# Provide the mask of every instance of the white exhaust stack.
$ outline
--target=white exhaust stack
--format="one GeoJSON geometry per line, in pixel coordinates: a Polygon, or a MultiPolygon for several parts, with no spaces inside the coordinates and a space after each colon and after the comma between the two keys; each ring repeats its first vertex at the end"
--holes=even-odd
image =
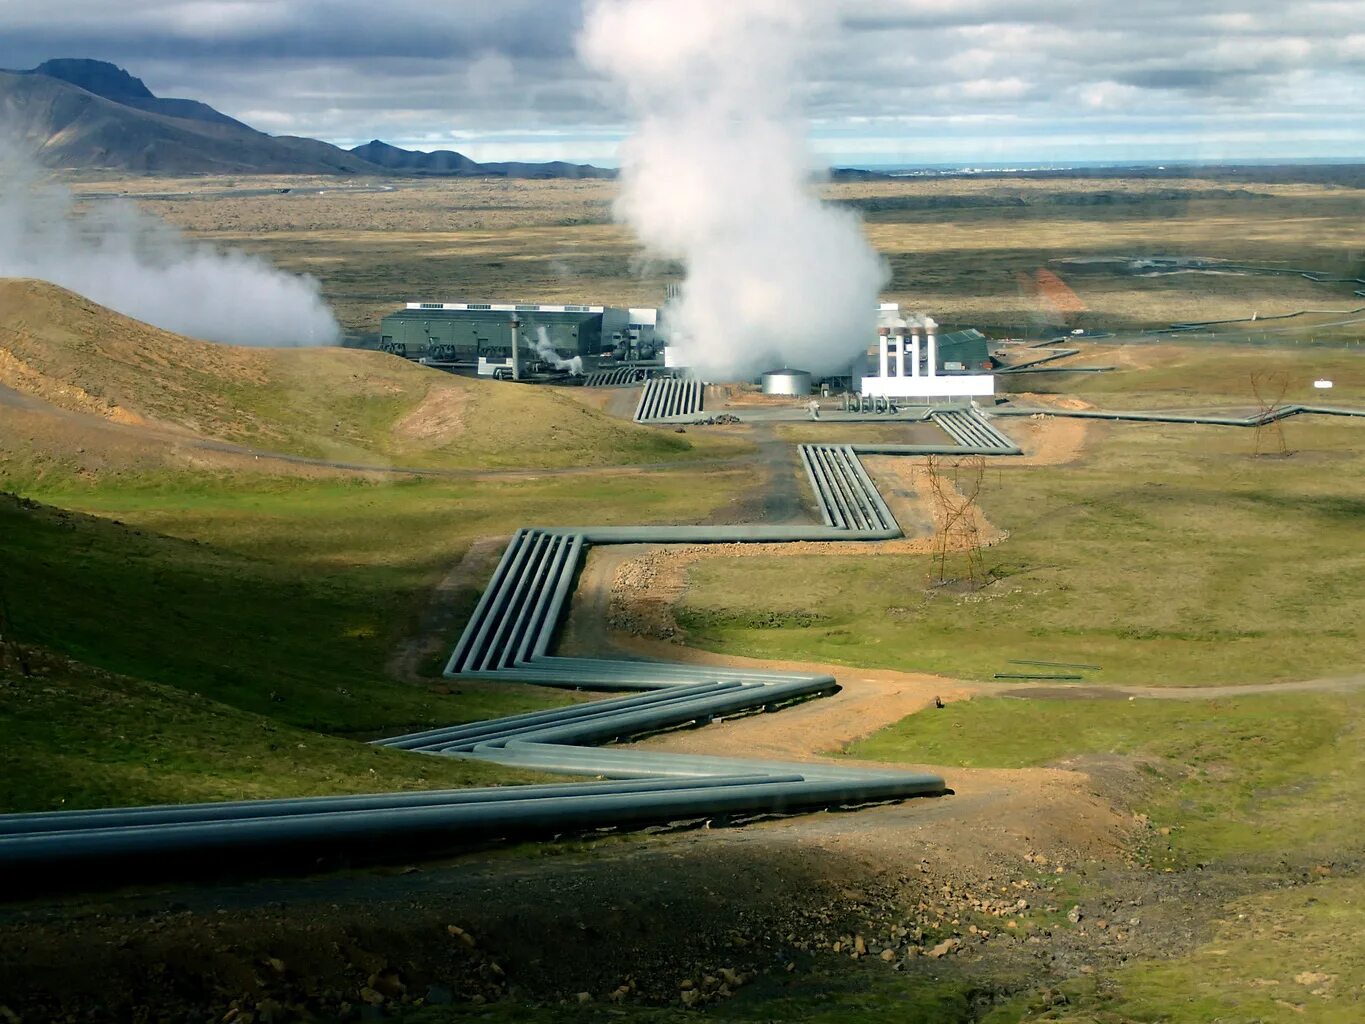
{"type": "Polygon", "coordinates": [[[520,321],[514,317],[510,321],[511,334],[512,364],[512,378],[515,382],[520,380],[519,337],[520,321]]]}
{"type": "Polygon", "coordinates": [[[890,332],[890,328],[886,327],[882,327],[878,329],[879,352],[879,363],[880,377],[884,379],[889,376],[888,340],[890,332]]]}
{"type": "Polygon", "coordinates": [[[936,322],[930,317],[926,321],[927,343],[927,376],[932,377],[937,377],[937,357],[936,322]]]}
{"type": "Polygon", "coordinates": [[[896,340],[896,346],[895,350],[896,358],[896,378],[903,378],[905,375],[905,352],[906,330],[904,327],[897,327],[894,332],[896,340]]]}
{"type": "Polygon", "coordinates": [[[918,328],[912,328],[911,333],[912,355],[912,378],[919,378],[921,375],[920,367],[921,351],[921,345],[918,328]]]}

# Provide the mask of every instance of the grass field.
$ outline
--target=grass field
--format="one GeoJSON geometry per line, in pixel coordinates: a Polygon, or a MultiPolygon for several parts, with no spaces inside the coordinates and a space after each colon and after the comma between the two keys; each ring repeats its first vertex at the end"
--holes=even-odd
{"type": "Polygon", "coordinates": [[[1150,870],[1183,872],[1203,879],[1201,888],[1247,891],[1220,910],[1210,941],[1184,957],[1139,962],[1096,978],[1079,978],[1062,986],[1070,1002],[1062,1011],[1030,1011],[1028,997],[983,1019],[993,1024],[1038,1020],[1125,1022],[1287,1021],[1301,1019],[1331,1022],[1357,1020],[1365,988],[1365,961],[1351,937],[1365,925],[1365,885],[1357,875],[1365,847],[1365,810],[1358,800],[1357,781],[1365,767],[1365,692],[1342,694],[1265,695],[1213,700],[1041,700],[979,699],[912,716],[850,747],[849,754],[890,762],[957,764],[1004,768],[1050,765],[1081,768],[1117,759],[1144,780],[1135,809],[1150,816],[1150,827],[1138,852],[1150,870]]]}
{"type": "MultiPolygon", "coordinates": [[[[945,322],[1013,330],[1049,315],[1019,282],[1064,257],[1156,254],[1202,256],[1341,273],[1359,273],[1360,222],[1365,203],[1360,189],[1330,185],[1183,180],[1005,180],[984,178],[853,182],[825,186],[825,197],[860,209],[874,245],[886,256],[893,277],[885,297],[929,310],[945,322]]],[[[676,264],[645,261],[630,233],[610,222],[615,184],[601,181],[406,181],[394,192],[358,194],[330,191],[322,180],[281,179],[268,184],[294,188],[289,195],[197,199],[192,196],[146,201],[147,208],[203,239],[261,253],[288,269],[315,274],[350,332],[374,333],[381,316],[406,300],[419,299],[568,302],[588,300],[621,305],[658,305],[666,283],[681,277],[676,264]]],[[[1085,309],[1076,322],[1087,326],[1136,327],[1343,305],[1350,297],[1350,287],[1314,284],[1296,275],[1243,277],[1201,274],[1148,278],[1106,273],[1063,275],[1085,309]]],[[[125,179],[82,184],[81,188],[135,192],[188,192],[243,185],[228,178],[163,181],[125,179]]]]}
{"type": "MultiPolygon", "coordinates": [[[[1365,766],[1365,694],[1247,696],[1233,700],[1011,700],[984,698],[925,711],[850,747],[848,754],[887,762],[955,764],[1002,768],[1053,765],[1075,768],[1118,764],[1139,779],[1133,811],[1151,819],[1138,853],[1145,868],[1186,888],[1185,916],[1215,914],[1204,940],[1172,956],[1135,956],[1115,966],[1044,983],[1041,964],[1029,969],[1014,962],[940,962],[927,971],[893,973],[875,964],[760,979],[731,1000],[706,1008],[706,1018],[730,1022],[793,1021],[802,1024],[1034,1024],[1209,1024],[1214,1021],[1271,1024],[1305,1021],[1344,1024],[1358,1020],[1365,993],[1365,962],[1354,939],[1365,920],[1365,885],[1358,877],[1365,812],[1356,798],[1356,782],[1365,766]],[[1240,893],[1220,903],[1215,892],[1240,893]]],[[[514,1004],[465,1010],[430,1008],[405,1017],[415,1022],[512,1021],[528,1011],[514,1004]]],[[[626,1007],[610,1011],[615,1018],[647,1024],[672,1024],[697,1018],[696,1011],[626,1007]]],[[[1088,905],[1106,900],[1104,873],[1068,875],[1069,896],[1088,905]]],[[[570,1024],[604,1019],[600,1007],[550,1006],[537,1009],[535,1019],[570,1024]]],[[[1171,898],[1154,885],[1145,902],[1160,904],[1171,898]]],[[[1079,930],[1058,918],[1048,928],[1079,930]]]]}
{"type": "Polygon", "coordinates": [[[1077,700],[985,698],[951,704],[940,713],[914,715],[851,746],[846,753],[870,760],[978,767],[1018,768],[1042,765],[1085,764],[1091,759],[1117,757],[1139,766],[1150,784],[1142,805],[1155,829],[1144,852],[1152,867],[1186,869],[1201,864],[1235,862],[1240,868],[1273,871],[1289,863],[1301,868],[1335,860],[1355,860],[1365,853],[1361,808],[1354,806],[1352,781],[1365,769],[1365,747],[1360,743],[1365,721],[1365,694],[1273,694],[1205,700],[1077,700]]]}
{"type": "MultiPolygon", "coordinates": [[[[536,774],[476,762],[424,757],[383,749],[291,725],[285,716],[253,713],[178,687],[111,675],[85,664],[29,653],[31,677],[26,677],[13,656],[0,669],[0,777],[0,813],[109,806],[358,793],[510,784],[540,779],[536,774]]],[[[412,703],[428,713],[447,705],[459,716],[477,707],[478,701],[430,698],[423,706],[414,692],[412,703]]],[[[544,707],[545,697],[513,694],[506,700],[486,700],[490,707],[544,707]]],[[[261,682],[287,686],[288,682],[267,678],[261,682]]]]}
{"type": "Polygon", "coordinates": [[[757,656],[910,669],[978,679],[1013,670],[1011,658],[1101,665],[1093,681],[1178,685],[1286,680],[1359,671],[1365,615],[1365,456],[1360,422],[1299,418],[1284,425],[1292,457],[1255,456],[1255,433],[1249,429],[1128,424],[1099,425],[1084,461],[1066,466],[1011,469],[1003,459],[988,466],[979,506],[1008,537],[984,553],[991,584],[970,594],[932,587],[930,557],[795,557],[744,565],[712,559],[696,564],[677,613],[693,644],[757,656]]]}
{"type": "Polygon", "coordinates": [[[1138,409],[1224,408],[1241,410],[1242,415],[1259,412],[1263,405],[1292,404],[1365,407],[1365,351],[1348,351],[1231,347],[1205,348],[1174,340],[1156,345],[1090,345],[1077,363],[1119,366],[1117,373],[1061,375],[1048,384],[1050,376],[1027,375],[1008,381],[1013,387],[1078,395],[1099,408],[1138,409]],[[1331,379],[1332,389],[1315,389],[1314,380],[1331,379]]]}
{"type": "MultiPolygon", "coordinates": [[[[507,714],[572,699],[560,691],[472,685],[448,692],[392,678],[385,665],[399,640],[413,632],[429,591],[477,537],[508,533],[524,523],[683,521],[705,517],[713,500],[686,469],[638,478],[558,478],[476,483],[417,480],[383,483],[243,475],[154,473],[108,481],[0,479],[0,485],[28,495],[0,499],[0,592],[8,612],[4,636],[53,666],[50,677],[24,678],[14,657],[7,659],[0,703],[0,747],[6,752],[0,808],[11,809],[168,799],[383,789],[391,785],[452,785],[524,774],[373,751],[330,734],[366,736],[507,714]]],[[[460,596],[466,612],[484,581],[480,576],[460,596]]],[[[451,610],[451,644],[461,621],[458,607],[451,610]]],[[[716,485],[722,497],[730,478],[718,473],[716,485]]]]}

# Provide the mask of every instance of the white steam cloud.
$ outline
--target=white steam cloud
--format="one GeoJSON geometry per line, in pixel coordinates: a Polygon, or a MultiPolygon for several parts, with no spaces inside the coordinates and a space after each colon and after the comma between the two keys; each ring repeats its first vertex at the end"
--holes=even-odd
{"type": "Polygon", "coordinates": [[[748,376],[781,363],[823,373],[843,373],[874,332],[879,291],[887,279],[886,266],[867,241],[855,214],[822,204],[812,191],[813,158],[806,140],[806,124],[796,99],[800,66],[822,40],[838,30],[837,5],[824,0],[593,0],[578,46],[585,60],[620,86],[636,116],[635,132],[621,149],[621,192],[615,210],[654,255],[683,261],[687,272],[680,298],[667,308],[667,335],[685,363],[714,378],[748,376]]]}
{"type": "Polygon", "coordinates": [[[77,216],[75,199],[67,189],[46,179],[15,155],[16,146],[0,160],[0,277],[30,277],[58,284],[121,313],[171,331],[206,340],[242,345],[287,346],[336,344],[341,333],[313,278],[287,274],[256,257],[192,242],[167,223],[121,200],[99,200],[77,216]]]}
{"type": "Polygon", "coordinates": [[[575,375],[583,375],[583,361],[581,356],[576,355],[566,360],[559,356],[550,339],[548,330],[543,326],[537,325],[534,343],[537,356],[543,361],[549,363],[554,369],[563,370],[575,375]]]}

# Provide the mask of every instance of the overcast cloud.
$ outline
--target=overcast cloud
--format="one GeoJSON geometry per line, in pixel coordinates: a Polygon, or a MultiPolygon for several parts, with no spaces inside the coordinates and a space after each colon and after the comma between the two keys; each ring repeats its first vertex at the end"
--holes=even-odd
{"type": "MultiPolygon", "coordinates": [[[[841,164],[1247,157],[1365,157],[1365,2],[1354,0],[1224,2],[1201,0],[792,0],[839,6],[844,27],[809,66],[805,94],[816,151],[841,164]]],[[[51,57],[82,56],[111,60],[144,79],[157,95],[197,98],[270,133],[307,135],[349,146],[376,137],[411,148],[455,148],[477,159],[578,159],[610,164],[627,125],[614,93],[573,56],[582,5],[572,0],[122,0],[5,0],[0,5],[0,67],[27,68],[51,57]]]]}

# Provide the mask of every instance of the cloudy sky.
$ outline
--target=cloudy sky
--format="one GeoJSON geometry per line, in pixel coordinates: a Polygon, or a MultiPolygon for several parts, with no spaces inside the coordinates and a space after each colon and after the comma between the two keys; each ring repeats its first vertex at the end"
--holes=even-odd
{"type": "MultiPolygon", "coordinates": [[[[813,53],[802,88],[816,150],[838,165],[1365,156],[1365,0],[792,0],[838,4],[845,28],[813,53]]],[[[476,159],[568,159],[610,164],[627,127],[618,97],[577,61],[573,44],[582,15],[580,0],[35,0],[3,0],[0,4],[0,67],[28,68],[50,57],[85,56],[114,61],[141,78],[159,95],[197,98],[270,133],[308,135],[348,146],[377,137],[413,149],[455,148],[476,159]]]]}

